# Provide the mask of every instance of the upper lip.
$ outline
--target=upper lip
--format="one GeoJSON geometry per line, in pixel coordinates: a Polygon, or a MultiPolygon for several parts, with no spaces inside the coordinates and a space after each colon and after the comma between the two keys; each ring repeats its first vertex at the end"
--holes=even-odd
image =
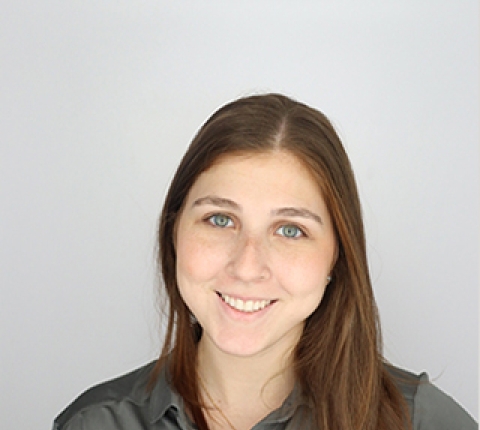
{"type": "Polygon", "coordinates": [[[250,313],[259,311],[264,309],[268,306],[272,305],[275,301],[268,299],[262,299],[258,300],[250,299],[246,299],[235,297],[217,292],[217,293],[221,300],[231,307],[240,311],[250,313]]]}
{"type": "Polygon", "coordinates": [[[229,293],[219,291],[215,291],[217,295],[222,296],[227,296],[231,298],[243,300],[241,301],[255,301],[253,302],[260,301],[268,301],[273,302],[277,300],[277,299],[264,298],[252,297],[247,297],[229,293]]]}

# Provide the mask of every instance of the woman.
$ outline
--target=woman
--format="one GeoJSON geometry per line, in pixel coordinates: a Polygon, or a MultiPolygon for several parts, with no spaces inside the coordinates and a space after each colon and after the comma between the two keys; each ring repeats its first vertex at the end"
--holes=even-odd
{"type": "Polygon", "coordinates": [[[54,428],[61,430],[92,429],[261,429],[465,429],[477,428],[475,422],[453,401],[429,383],[426,375],[416,376],[387,365],[382,357],[379,324],[368,271],[362,216],[354,176],[344,148],[327,118],[316,110],[281,95],[271,94],[239,99],[219,109],[207,121],[191,143],[173,178],[162,212],[159,231],[160,264],[169,305],[168,326],[162,353],[157,362],[86,392],[57,418],[54,428]]]}

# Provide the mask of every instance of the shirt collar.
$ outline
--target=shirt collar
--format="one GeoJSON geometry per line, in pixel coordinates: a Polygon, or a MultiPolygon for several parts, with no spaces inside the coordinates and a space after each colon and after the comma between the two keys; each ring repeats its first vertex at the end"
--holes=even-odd
{"type": "Polygon", "coordinates": [[[299,407],[310,407],[310,403],[306,397],[303,394],[300,387],[300,384],[296,383],[292,391],[279,408],[273,411],[266,417],[261,421],[266,424],[282,423],[287,421],[291,419],[296,412],[299,407]]]}
{"type": "Polygon", "coordinates": [[[157,382],[152,391],[150,399],[149,411],[152,424],[163,418],[167,411],[171,408],[175,410],[178,417],[179,412],[183,410],[183,400],[171,387],[168,381],[167,367],[165,364],[158,375],[157,382]]]}

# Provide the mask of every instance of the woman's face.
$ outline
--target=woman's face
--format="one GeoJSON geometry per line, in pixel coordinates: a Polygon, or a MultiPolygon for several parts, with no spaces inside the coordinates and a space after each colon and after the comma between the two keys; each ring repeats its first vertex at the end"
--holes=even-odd
{"type": "Polygon", "coordinates": [[[296,345],[302,332],[305,319],[317,308],[323,296],[336,255],[336,241],[331,219],[318,187],[309,173],[296,158],[286,150],[259,154],[225,157],[200,175],[190,190],[176,226],[175,244],[177,259],[176,274],[180,292],[185,302],[203,328],[202,344],[216,350],[239,356],[253,356],[270,351],[284,353],[296,345]]]}

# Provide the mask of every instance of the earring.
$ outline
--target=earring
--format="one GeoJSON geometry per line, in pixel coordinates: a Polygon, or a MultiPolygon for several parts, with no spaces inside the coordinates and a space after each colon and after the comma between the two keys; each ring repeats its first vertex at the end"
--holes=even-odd
{"type": "Polygon", "coordinates": [[[326,280],[327,278],[327,284],[329,284],[331,282],[332,278],[330,275],[328,276],[327,276],[326,280]]]}

